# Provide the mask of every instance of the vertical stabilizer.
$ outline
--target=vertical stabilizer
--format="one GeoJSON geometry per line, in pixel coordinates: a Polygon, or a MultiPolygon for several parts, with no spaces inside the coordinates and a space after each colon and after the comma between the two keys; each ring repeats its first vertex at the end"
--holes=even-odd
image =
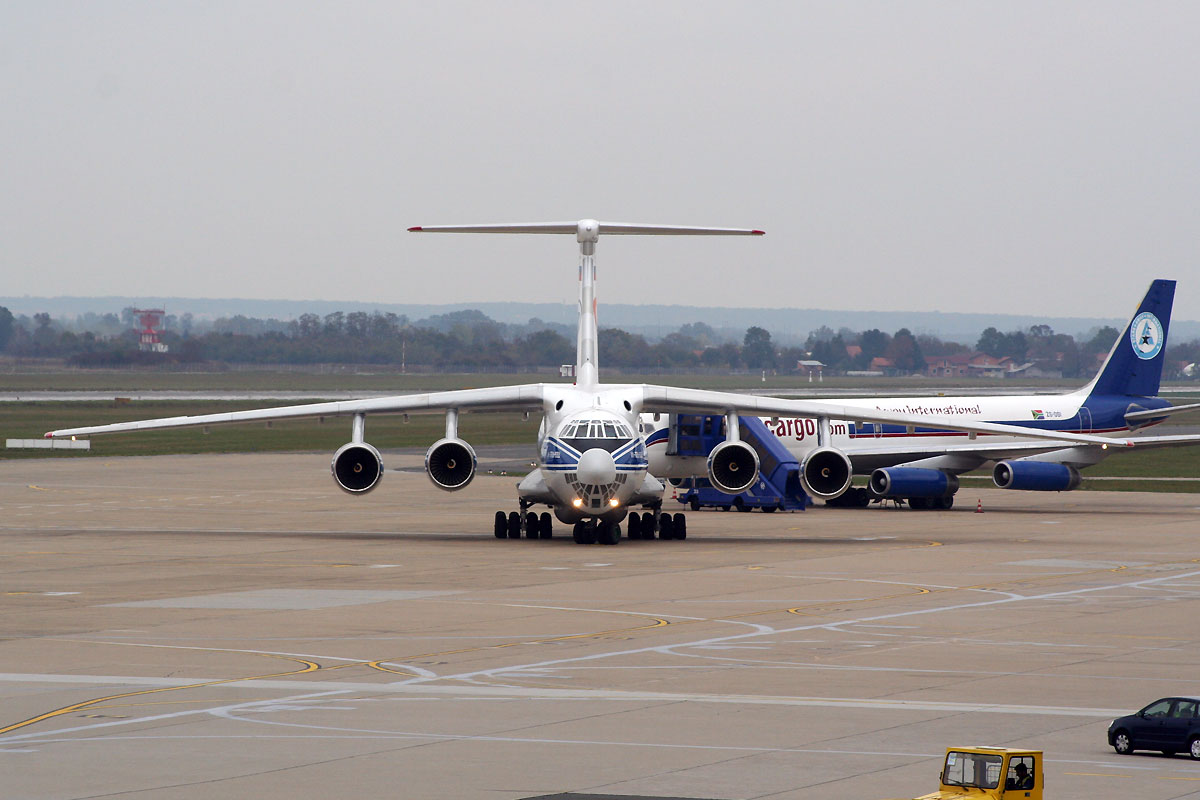
{"type": "Polygon", "coordinates": [[[1165,356],[1165,349],[1176,282],[1172,280],[1156,279],[1152,283],[1129,323],[1117,340],[1097,376],[1085,390],[1089,394],[1155,397],[1159,391],[1165,356]]]}
{"type": "Polygon", "coordinates": [[[580,259],[579,274],[580,286],[577,340],[576,384],[585,387],[593,386],[599,382],[598,367],[598,328],[595,289],[596,270],[595,263],[595,246],[599,233],[599,223],[595,220],[580,220],[577,229],[577,240],[580,244],[580,259]]]}

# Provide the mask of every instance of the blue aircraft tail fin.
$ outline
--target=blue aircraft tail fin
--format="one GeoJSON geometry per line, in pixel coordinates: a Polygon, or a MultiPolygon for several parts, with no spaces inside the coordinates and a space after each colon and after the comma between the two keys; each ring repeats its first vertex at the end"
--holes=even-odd
{"type": "Polygon", "coordinates": [[[1152,397],[1158,394],[1165,356],[1165,349],[1176,282],[1172,280],[1156,279],[1152,283],[1133,316],[1107,357],[1097,376],[1087,388],[1089,394],[1152,397]]]}

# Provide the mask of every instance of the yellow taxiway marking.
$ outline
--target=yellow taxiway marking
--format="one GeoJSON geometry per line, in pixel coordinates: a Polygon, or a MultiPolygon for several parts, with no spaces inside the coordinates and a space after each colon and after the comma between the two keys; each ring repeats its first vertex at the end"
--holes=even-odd
{"type": "Polygon", "coordinates": [[[32,717],[0,728],[1,735],[45,720],[84,709],[94,708],[97,704],[114,700],[180,690],[200,688],[252,680],[275,678],[315,671],[321,669],[319,664],[304,659],[259,653],[267,657],[293,661],[305,665],[303,668],[286,672],[202,682],[182,686],[166,687],[122,693],[80,702],[32,717]]]}
{"type": "Polygon", "coordinates": [[[26,487],[37,491],[50,491],[50,489],[31,484],[26,487]]]}

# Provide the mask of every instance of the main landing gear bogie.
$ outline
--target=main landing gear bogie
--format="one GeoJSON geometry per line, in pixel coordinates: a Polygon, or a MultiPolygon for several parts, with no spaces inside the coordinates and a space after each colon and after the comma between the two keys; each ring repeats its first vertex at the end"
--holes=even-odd
{"type": "Polygon", "coordinates": [[[499,539],[520,539],[523,532],[527,539],[548,539],[553,537],[553,525],[552,516],[548,513],[537,514],[532,512],[509,512],[497,511],[495,515],[494,528],[494,536],[499,539]]]}
{"type": "MultiPolygon", "coordinates": [[[[625,521],[627,535],[630,540],[683,540],[687,538],[687,517],[682,513],[662,513],[660,509],[643,512],[630,512],[625,521]]],[[[545,512],[538,514],[527,510],[527,506],[520,511],[496,511],[493,534],[499,539],[537,539],[552,539],[553,515],[545,512]]],[[[621,524],[597,519],[590,519],[575,523],[571,532],[575,543],[615,545],[619,543],[623,533],[621,524]]]]}

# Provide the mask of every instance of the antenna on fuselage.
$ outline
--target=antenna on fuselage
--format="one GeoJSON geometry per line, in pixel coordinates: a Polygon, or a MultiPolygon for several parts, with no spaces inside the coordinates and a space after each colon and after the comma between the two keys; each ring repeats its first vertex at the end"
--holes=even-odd
{"type": "Polygon", "coordinates": [[[592,386],[598,383],[598,349],[595,288],[596,273],[594,257],[596,244],[601,233],[613,235],[763,235],[765,231],[754,229],[670,226],[630,223],[604,223],[590,218],[573,222],[527,223],[437,226],[414,226],[407,230],[414,232],[556,234],[575,234],[580,247],[579,279],[580,283],[576,370],[576,384],[580,386],[592,386]]]}

